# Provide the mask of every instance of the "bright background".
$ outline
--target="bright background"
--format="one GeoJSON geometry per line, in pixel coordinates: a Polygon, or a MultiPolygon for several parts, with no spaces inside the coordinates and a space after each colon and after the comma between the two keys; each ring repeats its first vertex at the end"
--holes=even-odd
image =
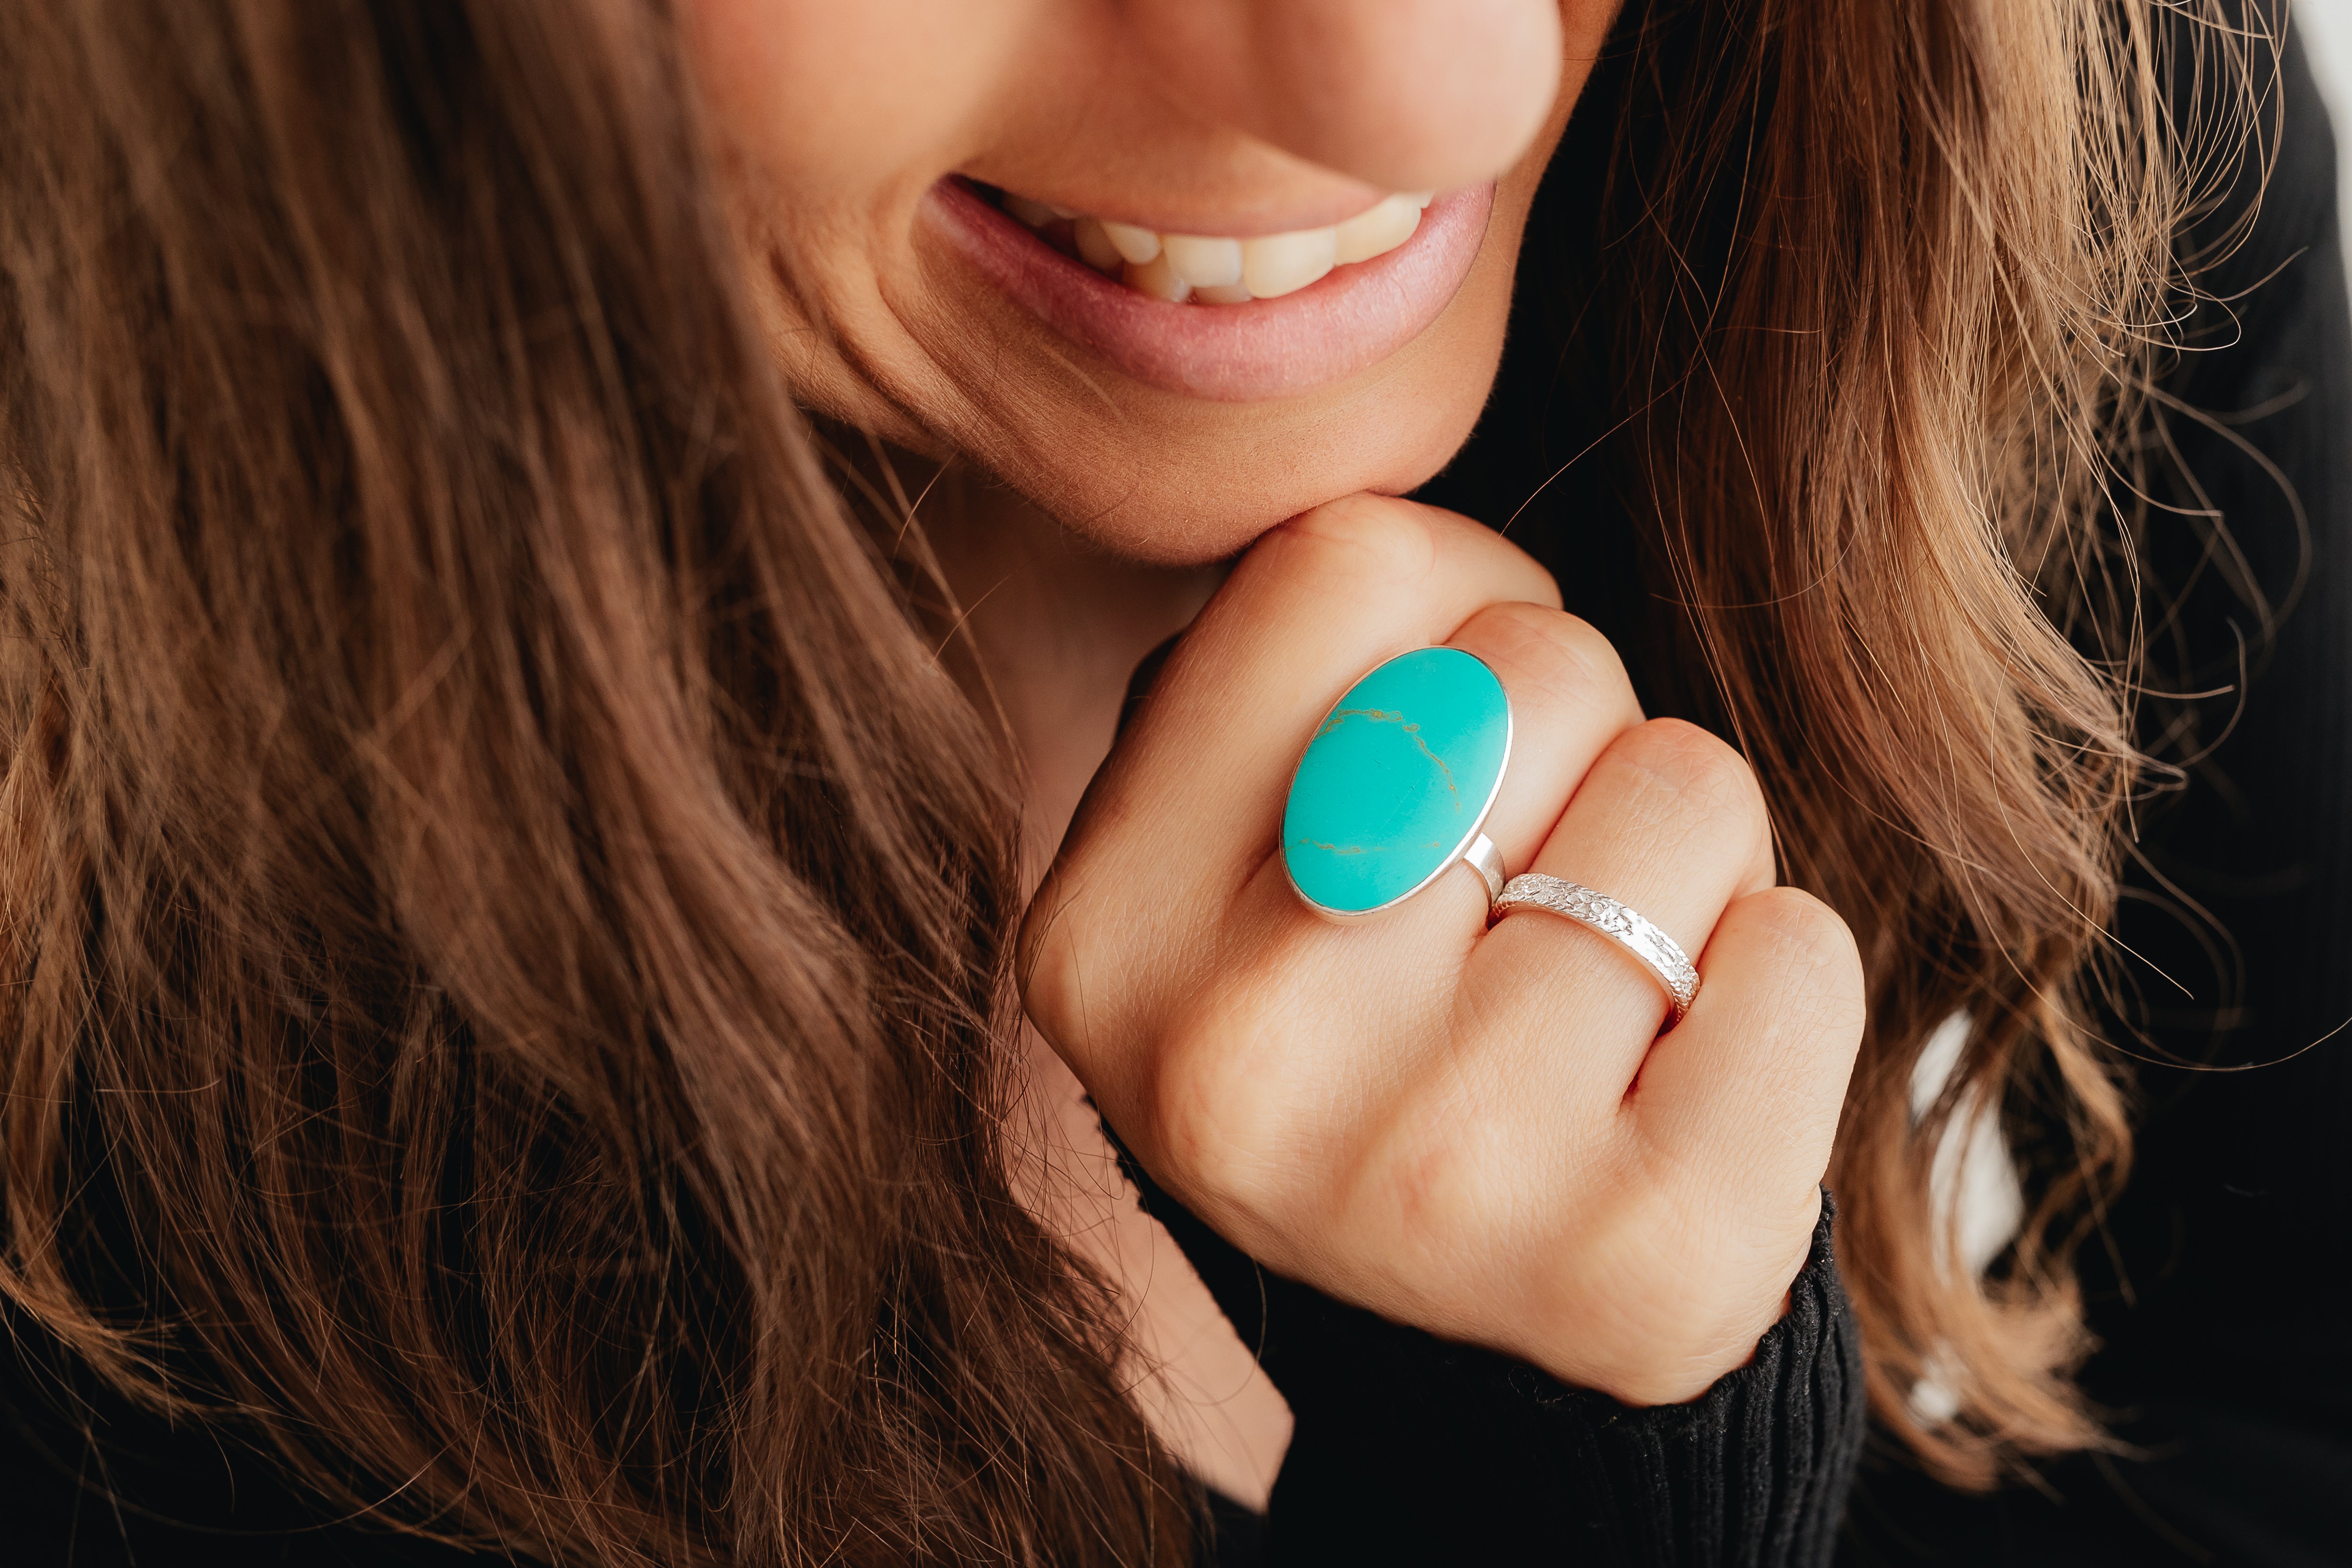
{"type": "Polygon", "coordinates": [[[2290,26],[2301,31],[2336,132],[2338,150],[2339,220],[2352,219],[2352,158],[2344,152],[2352,133],[2352,0],[2293,0],[2290,26]]]}

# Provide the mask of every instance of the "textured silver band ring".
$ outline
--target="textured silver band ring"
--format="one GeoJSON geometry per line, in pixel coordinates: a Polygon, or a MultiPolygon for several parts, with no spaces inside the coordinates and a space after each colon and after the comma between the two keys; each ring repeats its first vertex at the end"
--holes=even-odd
{"type": "Polygon", "coordinates": [[[1582,885],[1539,873],[1527,873],[1509,879],[1494,900],[1493,919],[1498,920],[1517,908],[1538,908],[1580,923],[1612,940],[1642,963],[1663,985],[1672,1002],[1675,1024],[1682,1022],[1697,994],[1699,976],[1682,948],[1664,931],[1618,900],[1582,885]]]}

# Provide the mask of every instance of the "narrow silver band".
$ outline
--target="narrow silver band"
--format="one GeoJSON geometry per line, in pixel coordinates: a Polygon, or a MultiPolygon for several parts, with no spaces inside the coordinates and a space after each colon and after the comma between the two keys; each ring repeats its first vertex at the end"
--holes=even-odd
{"type": "Polygon", "coordinates": [[[1490,909],[1502,897],[1507,884],[1505,869],[1499,853],[1489,838],[1482,831],[1461,855],[1461,860],[1477,872],[1486,885],[1490,909]]]}
{"type": "Polygon", "coordinates": [[[1511,879],[1495,899],[1493,915],[1497,920],[1517,908],[1539,908],[1584,925],[1612,941],[1642,963],[1664,987],[1673,1005],[1674,1023],[1680,1024],[1698,994],[1699,977],[1685,952],[1672,938],[1643,916],[1611,897],[1579,884],[1539,873],[1528,873],[1511,879]]]}

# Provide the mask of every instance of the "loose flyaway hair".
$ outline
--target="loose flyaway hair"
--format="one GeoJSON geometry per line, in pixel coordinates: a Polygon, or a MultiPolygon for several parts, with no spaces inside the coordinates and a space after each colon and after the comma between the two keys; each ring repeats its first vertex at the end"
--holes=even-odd
{"type": "MultiPolygon", "coordinates": [[[[664,0],[0,0],[0,1073],[1,1284],[12,1318],[131,1397],[257,1447],[304,1486],[385,1525],[543,1560],[612,1563],[1181,1562],[1191,1552],[1187,1486],[1139,1415],[1110,1292],[1013,1198],[1008,949],[1021,898],[1004,740],[943,671],[901,564],[840,502],[778,374],[664,0]]],[[[2065,1376],[2080,1334],[2066,1259],[2129,1147],[2116,1082],[2083,1022],[2086,965],[2113,903],[2137,597],[2114,532],[2117,441],[2165,321],[2191,132],[2164,112],[2162,17],[2106,0],[1720,0],[1643,21],[1621,186],[1644,216],[1612,300],[1655,543],[1686,606],[1689,670],[1773,791],[1787,870],[1854,923],[1871,971],[1874,1018],[1833,1171],[1878,1413],[1948,1476],[1984,1481],[2019,1456],[2100,1440],[2065,1376]],[[1973,1104],[2054,1132],[2021,1239],[1990,1278],[1961,1266],[1929,1211],[1938,1131],[1973,1104]],[[1975,1030],[1943,1098],[1915,1121],[1907,1090],[1921,1042],[1955,1011],[1975,1030]],[[1957,1403],[1931,1423],[1909,1394],[1931,1371],[1957,1403]]],[[[2232,33],[2210,68],[2242,73],[2257,44],[2232,33]]]]}

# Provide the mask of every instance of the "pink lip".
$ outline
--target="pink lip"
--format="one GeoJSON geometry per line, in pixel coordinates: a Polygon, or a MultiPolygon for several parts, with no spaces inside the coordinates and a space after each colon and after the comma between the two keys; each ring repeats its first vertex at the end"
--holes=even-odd
{"type": "Polygon", "coordinates": [[[1089,349],[1137,381],[1171,392],[1214,401],[1250,402],[1301,394],[1365,369],[1401,350],[1441,314],[1466,279],[1483,241],[1495,188],[1491,184],[1449,193],[1433,201],[1406,244],[1371,260],[1337,268],[1318,282],[1286,297],[1234,306],[1173,305],[1148,298],[1059,253],[954,179],[935,183],[922,205],[922,220],[945,237],[957,255],[1055,332],[1089,349]]]}

